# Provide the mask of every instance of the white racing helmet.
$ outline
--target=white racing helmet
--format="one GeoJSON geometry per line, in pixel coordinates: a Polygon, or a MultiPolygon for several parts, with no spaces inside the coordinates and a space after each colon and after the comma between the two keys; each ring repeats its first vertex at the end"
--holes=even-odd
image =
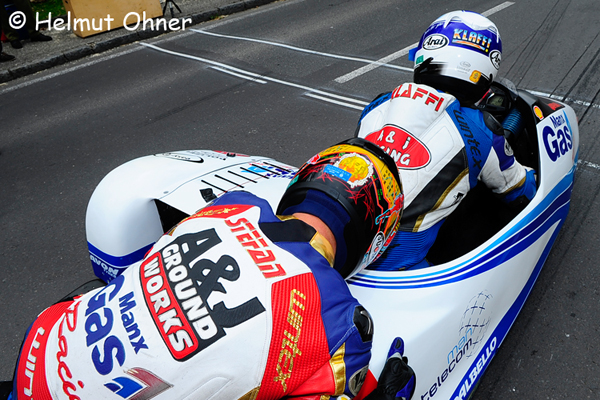
{"type": "Polygon", "coordinates": [[[414,83],[422,83],[452,94],[461,101],[474,103],[483,97],[498,74],[502,50],[502,45],[499,32],[495,24],[485,17],[477,13],[469,11],[453,11],[442,16],[435,20],[424,33],[417,48],[410,52],[410,60],[415,61],[414,72],[414,83]]]}

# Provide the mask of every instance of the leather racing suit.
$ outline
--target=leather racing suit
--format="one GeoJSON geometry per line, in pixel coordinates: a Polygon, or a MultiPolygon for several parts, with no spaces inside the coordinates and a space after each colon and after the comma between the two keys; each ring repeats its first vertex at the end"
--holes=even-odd
{"type": "Polygon", "coordinates": [[[412,83],[404,83],[392,92],[380,96],[365,108],[360,119],[357,135],[376,143],[395,159],[402,180],[405,198],[405,207],[398,233],[388,249],[370,268],[392,270],[425,267],[429,265],[425,257],[446,217],[452,213],[471,188],[481,181],[505,202],[525,202],[532,199],[536,191],[535,172],[516,161],[499,123],[479,110],[462,107],[453,95],[439,92],[429,86],[412,83]]]}
{"type": "Polygon", "coordinates": [[[320,399],[343,395],[355,397],[368,370],[372,335],[370,316],[351,294],[344,280],[331,266],[333,253],[330,245],[310,226],[294,217],[276,217],[266,201],[246,192],[231,192],[185,220],[158,240],[139,267],[132,267],[104,287],[56,304],[40,314],[27,333],[19,358],[14,380],[13,399],[130,399],[134,400],[191,398],[198,399],[278,399],[284,397],[320,399]]]}

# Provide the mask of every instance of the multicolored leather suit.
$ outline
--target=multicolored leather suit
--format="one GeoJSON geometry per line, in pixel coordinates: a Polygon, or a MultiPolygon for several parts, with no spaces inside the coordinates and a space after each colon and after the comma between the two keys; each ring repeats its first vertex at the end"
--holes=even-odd
{"type": "Polygon", "coordinates": [[[404,83],[391,92],[379,97],[364,109],[359,124],[358,136],[374,142],[394,158],[403,183],[405,207],[399,230],[386,253],[369,268],[390,269],[419,268],[429,265],[425,259],[427,252],[434,242],[442,223],[456,208],[469,191],[480,181],[507,203],[523,198],[531,201],[536,191],[534,171],[519,164],[503,134],[501,125],[493,120],[497,124],[498,132],[492,132],[481,111],[461,106],[454,96],[440,92],[429,86],[412,83],[404,83]],[[398,254],[393,254],[393,248],[400,249],[398,254]]]}
{"type": "Polygon", "coordinates": [[[345,282],[332,267],[332,247],[310,226],[292,217],[276,217],[267,202],[247,192],[234,192],[221,197],[210,206],[183,221],[155,244],[139,267],[132,267],[104,287],[56,304],[43,312],[29,329],[18,361],[12,399],[127,399],[138,400],[161,399],[255,399],[355,397],[367,372],[371,349],[372,327],[369,315],[351,295],[345,282]]]}

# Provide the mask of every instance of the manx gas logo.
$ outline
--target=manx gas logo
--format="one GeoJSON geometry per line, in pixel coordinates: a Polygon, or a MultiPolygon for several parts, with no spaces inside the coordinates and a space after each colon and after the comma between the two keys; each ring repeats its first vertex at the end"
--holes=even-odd
{"type": "Polygon", "coordinates": [[[144,261],[140,270],[140,276],[146,302],[161,335],[173,357],[180,362],[187,359],[212,344],[226,335],[224,328],[232,328],[264,312],[265,308],[255,296],[237,307],[227,308],[222,301],[211,307],[207,302],[208,297],[215,291],[228,294],[222,283],[236,281],[240,276],[240,268],[235,259],[228,255],[222,255],[217,262],[201,257],[205,252],[222,242],[214,228],[199,232],[183,235],[177,238],[167,246],[144,261]]]}
{"type": "Polygon", "coordinates": [[[431,160],[431,154],[426,146],[408,132],[394,125],[385,125],[382,129],[367,135],[366,139],[378,145],[392,157],[399,169],[417,169],[425,167],[431,160]]]}
{"type": "Polygon", "coordinates": [[[545,149],[550,159],[554,162],[567,153],[573,148],[573,142],[571,125],[564,110],[562,115],[558,114],[552,114],[549,118],[552,124],[547,126],[543,129],[542,135],[545,149]]]}

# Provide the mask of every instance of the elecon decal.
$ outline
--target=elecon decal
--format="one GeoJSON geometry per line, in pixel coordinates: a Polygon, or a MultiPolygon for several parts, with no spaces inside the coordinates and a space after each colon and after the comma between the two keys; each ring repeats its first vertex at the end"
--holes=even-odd
{"type": "Polygon", "coordinates": [[[454,371],[461,361],[465,360],[473,356],[484,340],[491,320],[491,311],[488,309],[489,303],[493,296],[486,291],[482,291],[472,298],[469,302],[465,310],[461,319],[458,338],[456,344],[448,353],[446,357],[447,366],[442,372],[438,374],[436,381],[431,384],[426,392],[421,394],[421,400],[425,400],[433,398],[437,393],[440,388],[454,371]]]}

